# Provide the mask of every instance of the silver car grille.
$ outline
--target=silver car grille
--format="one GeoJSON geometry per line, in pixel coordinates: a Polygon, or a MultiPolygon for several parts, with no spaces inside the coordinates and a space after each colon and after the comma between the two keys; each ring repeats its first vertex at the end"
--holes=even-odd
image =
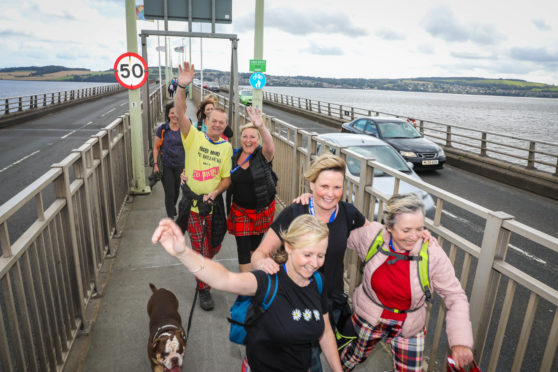
{"type": "Polygon", "coordinates": [[[438,153],[419,153],[417,154],[419,158],[428,159],[432,159],[436,158],[437,154],[438,153]]]}

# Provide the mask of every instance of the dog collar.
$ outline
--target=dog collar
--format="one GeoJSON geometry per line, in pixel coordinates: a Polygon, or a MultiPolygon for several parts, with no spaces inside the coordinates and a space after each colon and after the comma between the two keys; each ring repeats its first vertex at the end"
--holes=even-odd
{"type": "Polygon", "coordinates": [[[158,336],[163,333],[162,331],[169,329],[178,329],[180,328],[175,325],[171,324],[167,324],[158,328],[153,337],[152,342],[153,343],[158,336]]]}

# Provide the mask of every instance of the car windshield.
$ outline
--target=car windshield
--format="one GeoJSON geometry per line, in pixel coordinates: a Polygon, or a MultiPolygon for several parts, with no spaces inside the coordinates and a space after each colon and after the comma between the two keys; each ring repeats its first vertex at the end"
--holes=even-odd
{"type": "Polygon", "coordinates": [[[406,122],[381,122],[377,123],[382,136],[382,138],[420,138],[421,134],[410,124],[406,122]]]}
{"type": "Polygon", "coordinates": [[[240,92],[240,95],[245,96],[252,96],[252,91],[248,90],[244,90],[240,92]]]}
{"type": "MultiPolygon", "coordinates": [[[[360,155],[376,159],[377,162],[399,171],[404,172],[411,172],[405,161],[398,155],[392,147],[388,146],[359,146],[357,147],[349,147],[350,150],[360,155]]],[[[358,159],[348,156],[347,159],[347,167],[350,173],[354,176],[360,177],[360,163],[358,159]]],[[[385,174],[381,170],[375,169],[374,174],[376,176],[382,176],[385,174]]]]}

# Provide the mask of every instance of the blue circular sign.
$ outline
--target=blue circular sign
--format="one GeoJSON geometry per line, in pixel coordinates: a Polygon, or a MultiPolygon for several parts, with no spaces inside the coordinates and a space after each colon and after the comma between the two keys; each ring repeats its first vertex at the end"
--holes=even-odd
{"type": "Polygon", "coordinates": [[[265,86],[266,82],[266,79],[264,74],[257,72],[251,75],[249,80],[251,85],[254,89],[261,89],[265,86]]]}

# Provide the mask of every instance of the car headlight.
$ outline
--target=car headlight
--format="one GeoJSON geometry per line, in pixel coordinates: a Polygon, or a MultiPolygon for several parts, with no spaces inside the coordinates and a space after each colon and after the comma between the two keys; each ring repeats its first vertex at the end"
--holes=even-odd
{"type": "Polygon", "coordinates": [[[441,148],[439,148],[438,152],[438,156],[445,156],[445,153],[443,149],[441,148]]]}
{"type": "Polygon", "coordinates": [[[399,151],[402,156],[405,157],[417,157],[416,153],[415,152],[407,151],[399,151]]]}

